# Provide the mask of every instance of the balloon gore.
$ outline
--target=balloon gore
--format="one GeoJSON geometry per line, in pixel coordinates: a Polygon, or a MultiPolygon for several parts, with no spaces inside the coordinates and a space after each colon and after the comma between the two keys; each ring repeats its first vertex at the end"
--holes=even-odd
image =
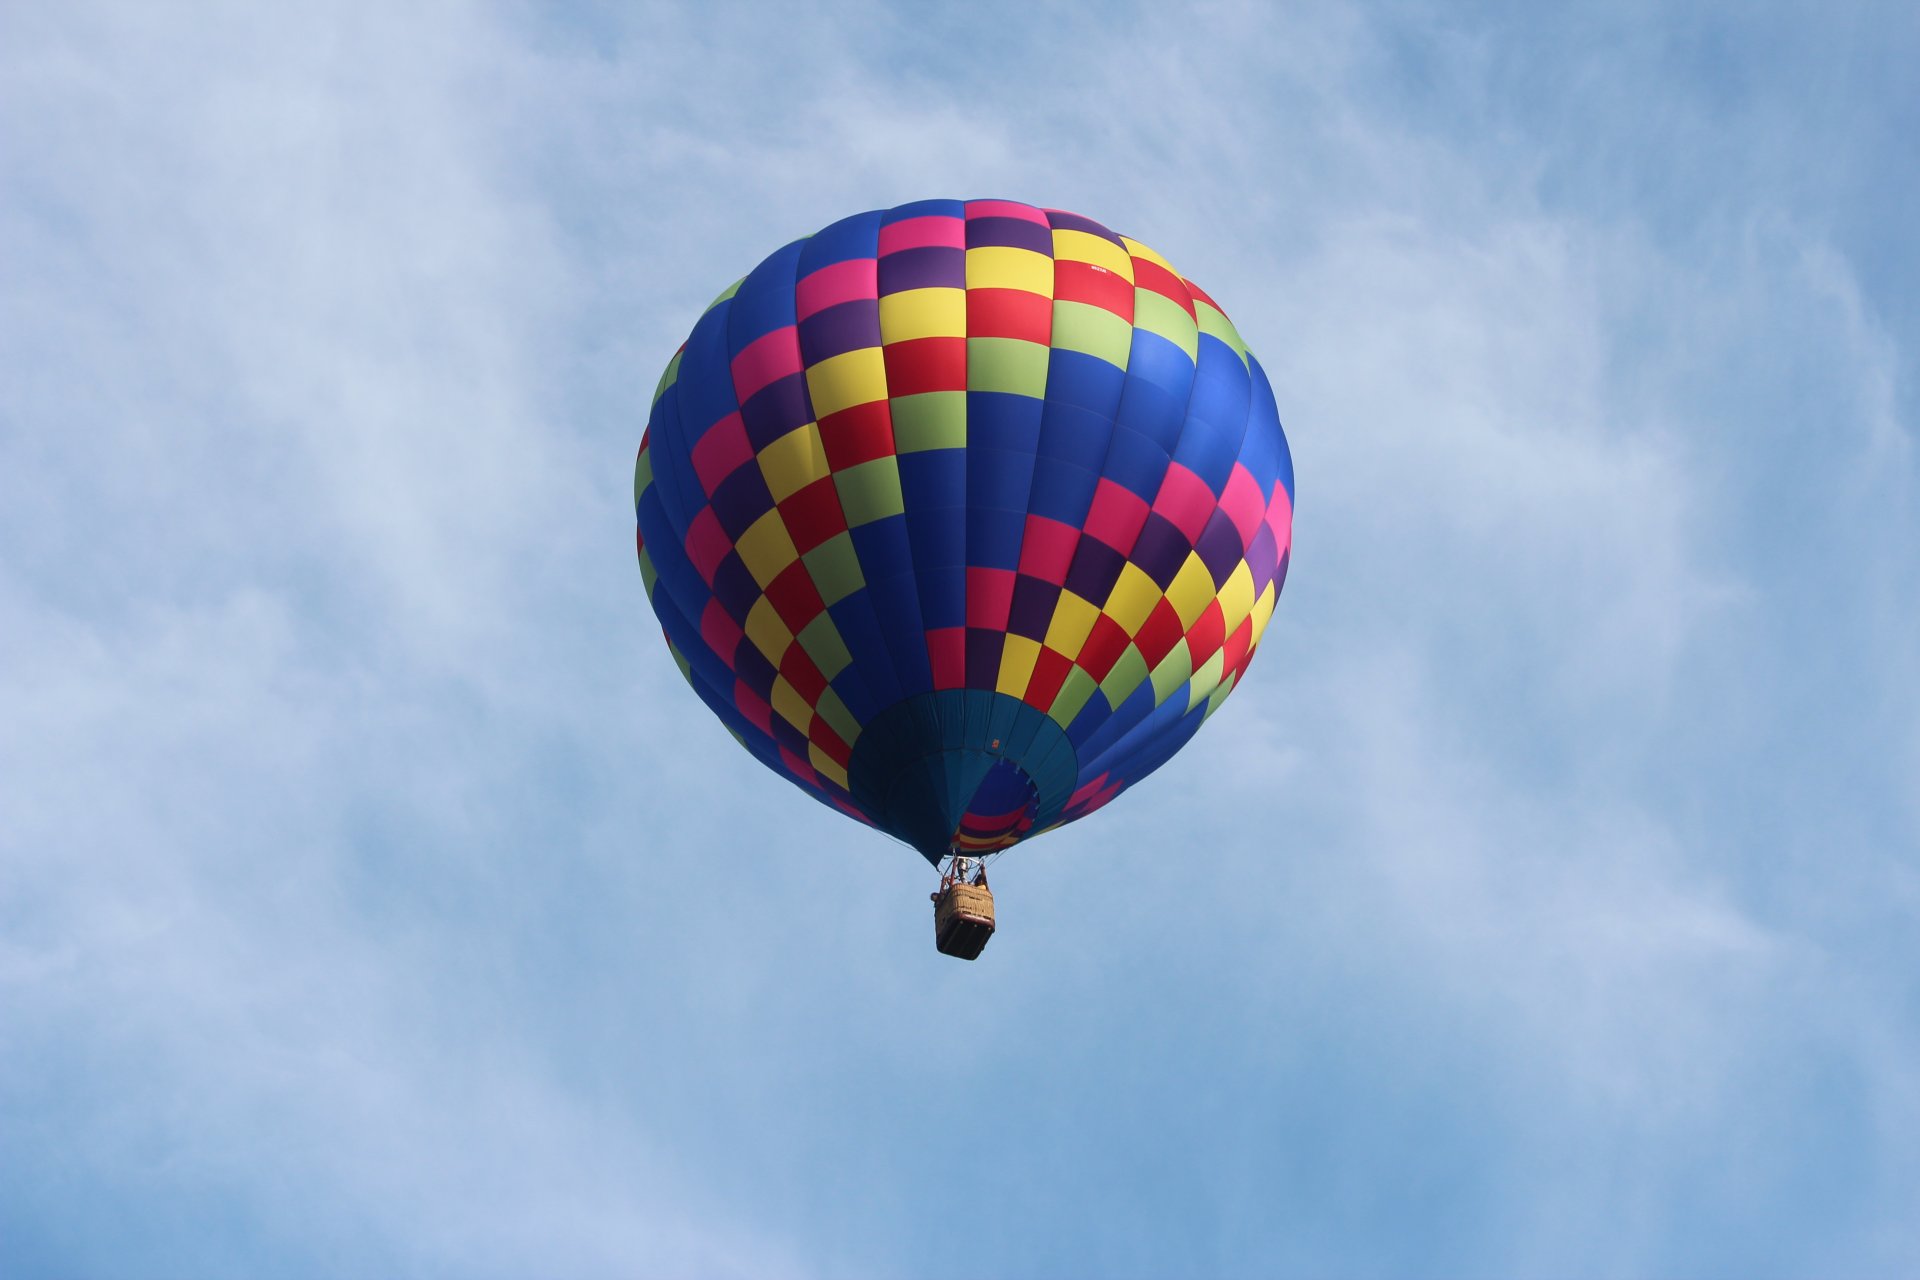
{"type": "Polygon", "coordinates": [[[953,851],[979,857],[1090,814],[1167,761],[1242,680],[1273,610],[1289,564],[1294,482],[1290,454],[1266,376],[1218,305],[1151,249],[1082,216],[1005,201],[931,201],[852,216],[775,252],[709,307],[661,377],[635,471],[639,557],[649,596],[676,661],[694,690],[751,754],[819,800],[907,842],[934,863],[953,851]]]}

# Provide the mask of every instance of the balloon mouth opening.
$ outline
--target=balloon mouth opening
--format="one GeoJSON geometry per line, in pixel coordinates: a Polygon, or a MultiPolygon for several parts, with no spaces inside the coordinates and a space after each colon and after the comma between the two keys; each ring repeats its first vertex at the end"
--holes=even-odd
{"type": "Polygon", "coordinates": [[[849,762],[849,793],[879,828],[910,844],[936,866],[953,851],[977,855],[1004,849],[1056,823],[1076,786],[1078,755],[1061,726],[1019,698],[992,691],[952,689],[914,695],[880,713],[862,730],[849,762]]]}
{"type": "Polygon", "coordinates": [[[977,856],[1011,847],[1031,830],[1037,810],[1037,789],[1031,777],[1013,761],[1002,758],[993,765],[982,779],[955,827],[949,842],[953,853],[977,856]]]}

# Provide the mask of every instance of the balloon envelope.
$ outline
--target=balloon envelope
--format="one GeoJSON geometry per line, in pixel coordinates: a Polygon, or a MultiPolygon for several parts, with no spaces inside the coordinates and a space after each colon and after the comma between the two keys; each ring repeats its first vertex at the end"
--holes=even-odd
{"type": "Polygon", "coordinates": [[[852,216],[775,252],[709,307],[659,381],[634,480],[642,576],[676,661],[696,692],[750,753],[819,800],[907,842],[929,858],[997,850],[1094,811],[1171,758],[1245,675],[1286,577],[1292,521],[1292,464],[1267,378],[1217,304],[1154,251],[1085,217],[1006,201],[932,201],[852,216]]]}

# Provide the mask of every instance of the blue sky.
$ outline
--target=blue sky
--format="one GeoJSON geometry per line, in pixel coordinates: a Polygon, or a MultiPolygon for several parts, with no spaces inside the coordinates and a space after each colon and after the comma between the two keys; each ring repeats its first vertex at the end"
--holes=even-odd
{"type": "Polygon", "coordinates": [[[1916,517],[1920,20],[1910,5],[1326,3],[1266,6],[504,5],[13,5],[0,18],[0,1210],[0,1270],[11,1276],[1912,1276],[1920,1254],[1920,517],[1916,517]],[[932,952],[923,862],[785,787],[732,744],[677,677],[646,606],[631,547],[630,468],[657,373],[706,300],[774,247],[846,213],[931,196],[1002,196],[1082,211],[1157,247],[1222,302],[1272,375],[1300,477],[1292,576],[1250,679],[1177,760],[1105,813],[1008,856],[996,877],[1003,931],[974,966],[932,952]]]}

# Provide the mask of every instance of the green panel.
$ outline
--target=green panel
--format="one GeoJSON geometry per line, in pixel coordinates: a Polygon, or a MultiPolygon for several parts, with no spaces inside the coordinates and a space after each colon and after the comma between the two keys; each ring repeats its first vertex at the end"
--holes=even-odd
{"type": "Polygon", "coordinates": [[[850,534],[842,532],[801,555],[809,574],[826,604],[832,605],[866,584],[850,534]]]}
{"type": "Polygon", "coordinates": [[[1200,332],[1220,340],[1232,349],[1239,357],[1243,366],[1248,364],[1248,352],[1243,340],[1229,320],[1217,309],[1196,300],[1196,314],[1198,318],[1200,332]]]}
{"type": "Polygon", "coordinates": [[[803,649],[826,678],[831,680],[853,660],[831,615],[823,611],[802,629],[796,637],[803,649]]]}
{"type": "Polygon", "coordinates": [[[644,588],[649,599],[653,596],[657,579],[657,572],[647,552],[643,548],[638,553],[639,565],[643,581],[644,588]]]}
{"type": "Polygon", "coordinates": [[[1192,678],[1193,671],[1190,652],[1186,641],[1183,637],[1152,672],[1151,678],[1155,692],[1156,705],[1163,703],[1192,678]]]}
{"type": "Polygon", "coordinates": [[[1051,342],[1052,348],[1080,352],[1098,357],[1124,369],[1127,363],[1133,328],[1124,318],[1104,308],[1076,301],[1055,301],[1052,319],[1051,342]]]}
{"type": "Polygon", "coordinates": [[[1069,673],[1047,714],[1064,729],[1070,724],[1098,689],[1098,684],[1091,675],[1076,664],[1069,673]]]}
{"type": "Polygon", "coordinates": [[[1111,706],[1118,708],[1130,694],[1149,678],[1150,672],[1145,660],[1137,647],[1130,644],[1100,685],[1101,691],[1111,706]]]}
{"type": "Polygon", "coordinates": [[[634,500],[637,511],[642,495],[653,481],[653,473],[651,453],[651,447],[639,452],[636,458],[634,482],[634,500]]]}
{"type": "Polygon", "coordinates": [[[855,744],[862,735],[862,729],[858,721],[832,688],[823,690],[815,706],[816,713],[849,745],[855,744]]]}
{"type": "Polygon", "coordinates": [[[1050,348],[1040,344],[1012,338],[969,338],[967,345],[968,360],[967,385],[969,390],[1012,393],[1038,398],[1045,398],[1050,348]]]}
{"type": "Polygon", "coordinates": [[[886,456],[834,473],[834,481],[849,525],[859,525],[904,512],[904,501],[895,457],[886,456]]]}
{"type": "Polygon", "coordinates": [[[1135,302],[1135,327],[1154,332],[1179,346],[1190,358],[1197,361],[1198,339],[1198,327],[1193,317],[1182,307],[1163,295],[1147,289],[1136,289],[1135,302]]]}
{"type": "Polygon", "coordinates": [[[651,401],[655,403],[676,380],[681,362],[683,352],[677,352],[670,360],[657,384],[651,401]]]}
{"type": "Polygon", "coordinates": [[[891,401],[891,413],[897,453],[906,453],[939,448],[962,448],[967,444],[966,392],[962,391],[940,391],[900,397],[891,401]]]}

